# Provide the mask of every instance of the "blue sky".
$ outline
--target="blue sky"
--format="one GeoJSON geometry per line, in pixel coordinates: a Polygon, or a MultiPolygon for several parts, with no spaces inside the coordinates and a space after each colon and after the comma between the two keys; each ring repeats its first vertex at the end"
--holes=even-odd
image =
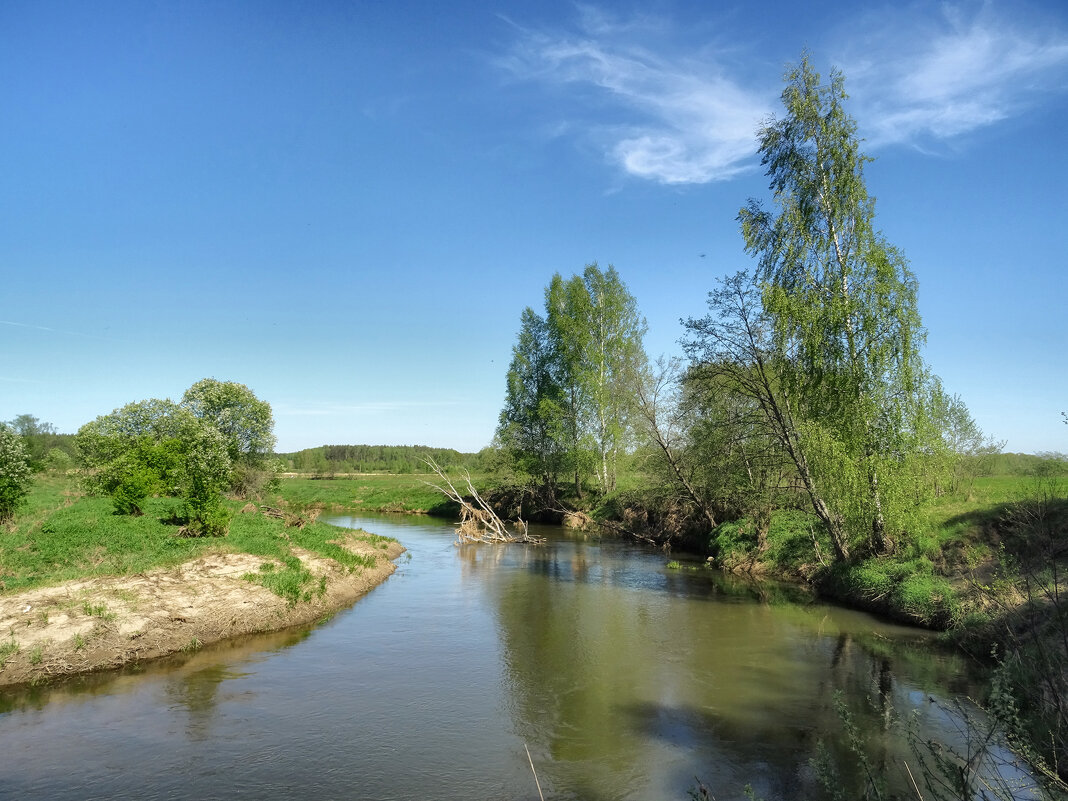
{"type": "Polygon", "coordinates": [[[699,316],[717,277],[750,267],[734,217],[747,198],[769,196],[755,150],[758,123],[778,111],[784,69],[807,48],[821,73],[840,66],[871,164],[866,172],[882,233],[906,254],[919,281],[929,363],[987,431],[1015,451],[1068,451],[1068,313],[1068,9],[1061,3],[657,3],[605,6],[547,2],[239,3],[0,3],[0,420],[29,412],[67,432],[131,400],[178,396],[203,376],[245,383],[273,406],[280,451],[331,443],[422,443],[474,451],[490,442],[504,393],[504,376],[523,307],[538,306],[553,272],[571,275],[591,262],[616,266],[649,322],[648,353],[679,353],[680,317],[699,316]]]}

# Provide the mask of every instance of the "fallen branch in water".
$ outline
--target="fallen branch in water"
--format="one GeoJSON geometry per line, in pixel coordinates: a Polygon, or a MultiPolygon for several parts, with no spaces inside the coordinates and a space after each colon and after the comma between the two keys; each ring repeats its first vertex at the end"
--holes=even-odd
{"type": "Polygon", "coordinates": [[[422,482],[437,490],[459,505],[461,510],[461,518],[457,530],[459,544],[475,542],[490,543],[505,543],[518,542],[540,544],[545,542],[544,538],[529,534],[527,524],[521,520],[516,523],[517,533],[509,532],[505,524],[475,489],[468,471],[464,470],[463,475],[468,495],[462,495],[447,474],[431,457],[423,460],[439,477],[445,486],[426,481],[422,482]]]}

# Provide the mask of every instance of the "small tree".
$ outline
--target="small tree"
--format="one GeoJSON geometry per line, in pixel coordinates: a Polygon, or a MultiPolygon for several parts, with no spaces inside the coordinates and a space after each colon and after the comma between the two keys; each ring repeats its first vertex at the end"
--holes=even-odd
{"type": "Polygon", "coordinates": [[[565,435],[563,421],[564,394],[551,369],[552,357],[544,319],[528,307],[522,314],[521,327],[508,371],[505,404],[500,414],[496,438],[516,469],[535,479],[541,486],[541,490],[551,503],[555,498],[557,479],[564,466],[565,452],[565,435]]]}
{"type": "Polygon", "coordinates": [[[11,519],[17,509],[23,502],[30,489],[32,478],[27,452],[20,437],[7,425],[0,423],[0,522],[5,522],[11,519]]]}
{"type": "Polygon", "coordinates": [[[269,403],[260,399],[244,384],[207,378],[194,384],[183,395],[181,406],[196,417],[212,426],[222,435],[231,466],[227,489],[240,496],[255,495],[277,483],[281,464],[269,458],[275,445],[272,410],[269,403]]]}
{"type": "Polygon", "coordinates": [[[195,421],[184,430],[180,438],[181,448],[181,465],[178,472],[179,488],[184,502],[183,515],[188,533],[200,536],[224,536],[229,523],[229,515],[221,503],[221,493],[228,485],[231,475],[231,464],[225,436],[205,421],[195,421]]]}

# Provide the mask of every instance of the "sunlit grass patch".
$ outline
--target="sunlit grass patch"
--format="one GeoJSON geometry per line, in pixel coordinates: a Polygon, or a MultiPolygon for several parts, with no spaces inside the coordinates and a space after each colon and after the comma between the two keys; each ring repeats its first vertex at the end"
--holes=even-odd
{"type": "MultiPolygon", "coordinates": [[[[175,499],[146,498],[143,517],[115,515],[109,498],[75,496],[73,479],[45,477],[34,491],[35,502],[11,525],[0,529],[0,593],[9,593],[86,577],[136,575],[155,569],[173,567],[209,552],[247,553],[283,565],[278,575],[267,579],[265,584],[291,602],[324,593],[325,587],[312,582],[293,552],[296,547],[335,561],[352,573],[375,567],[380,557],[372,553],[355,553],[344,546],[347,538],[361,543],[364,549],[387,550],[393,539],[359,531],[346,531],[303,516],[300,526],[286,525],[291,521],[264,516],[253,506],[250,514],[235,513],[245,505],[238,501],[225,501],[227,511],[234,512],[228,535],[217,539],[179,537],[177,527],[168,523],[173,517],[175,499]]],[[[85,605],[84,614],[109,621],[115,617],[103,604],[85,605]]]]}
{"type": "Polygon", "coordinates": [[[325,575],[316,583],[313,575],[296,556],[282,557],[281,565],[274,562],[265,562],[261,564],[258,572],[245,574],[244,579],[265,587],[286,600],[290,608],[303,601],[309,601],[316,595],[321,598],[326,589],[325,575]]]}
{"type": "Polygon", "coordinates": [[[452,516],[458,511],[441,494],[424,482],[437,479],[432,475],[400,475],[374,474],[332,479],[288,478],[282,480],[279,492],[280,497],[289,504],[321,504],[325,507],[370,512],[413,512],[452,516]]]}

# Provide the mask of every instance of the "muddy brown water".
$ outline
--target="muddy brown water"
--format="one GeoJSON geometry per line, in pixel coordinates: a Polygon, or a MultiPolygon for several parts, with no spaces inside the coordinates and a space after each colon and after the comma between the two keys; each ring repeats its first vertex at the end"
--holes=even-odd
{"type": "Polygon", "coordinates": [[[314,627],[232,641],[196,653],[118,673],[85,677],[53,686],[0,692],[0,799],[538,799],[528,748],[546,799],[684,799],[699,776],[719,799],[740,798],[747,783],[765,799],[822,798],[810,761],[823,741],[848,775],[858,762],[844,749],[836,691],[860,725],[873,764],[901,791],[908,746],[887,719],[893,714],[915,714],[924,736],[953,740],[956,720],[942,709],[977,691],[981,679],[961,657],[938,648],[930,635],[808,599],[786,587],[750,584],[712,571],[667,569],[668,556],[623,541],[589,539],[546,528],[547,546],[455,546],[450,526],[427,518],[361,517],[335,521],[398,538],[407,548],[394,575],[351,608],[314,627]]]}

